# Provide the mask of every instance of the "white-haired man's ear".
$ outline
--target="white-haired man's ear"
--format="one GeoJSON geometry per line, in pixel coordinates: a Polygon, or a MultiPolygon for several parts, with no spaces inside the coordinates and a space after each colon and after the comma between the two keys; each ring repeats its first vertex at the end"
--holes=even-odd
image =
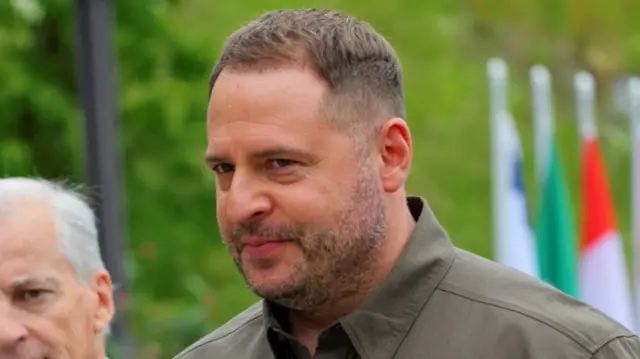
{"type": "MultiPolygon", "coordinates": [[[[115,297],[118,291],[121,289],[121,285],[116,283],[112,283],[112,296],[114,304],[113,309],[113,313],[112,320],[116,313],[117,309],[115,305],[115,297]]],[[[105,338],[105,340],[107,340],[111,334],[111,322],[110,322],[103,331],[103,334],[105,338]]]]}
{"type": "Polygon", "coordinates": [[[92,289],[96,295],[96,309],[94,319],[94,330],[98,333],[106,334],[109,333],[110,324],[115,314],[115,309],[113,285],[112,284],[111,279],[108,273],[101,271],[95,274],[91,284],[92,289]]]}

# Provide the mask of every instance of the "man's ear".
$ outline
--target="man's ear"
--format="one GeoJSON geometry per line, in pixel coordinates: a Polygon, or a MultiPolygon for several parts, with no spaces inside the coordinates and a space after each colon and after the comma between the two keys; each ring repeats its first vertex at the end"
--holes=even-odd
{"type": "Polygon", "coordinates": [[[91,286],[97,300],[94,315],[94,331],[97,333],[104,333],[108,327],[114,316],[115,308],[113,297],[113,288],[110,276],[105,272],[97,272],[92,279],[91,286]]]}
{"type": "Polygon", "coordinates": [[[412,156],[412,144],[411,135],[407,124],[402,118],[391,118],[384,123],[380,128],[379,133],[379,148],[381,161],[380,178],[384,190],[389,193],[397,191],[403,187],[409,174],[412,156]]]}

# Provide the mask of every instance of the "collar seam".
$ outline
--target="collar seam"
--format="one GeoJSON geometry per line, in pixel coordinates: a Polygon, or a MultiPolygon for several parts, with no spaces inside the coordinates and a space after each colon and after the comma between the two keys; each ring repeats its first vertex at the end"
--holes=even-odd
{"type": "MultiPolygon", "coordinates": [[[[443,259],[440,265],[445,268],[439,268],[440,270],[435,272],[442,272],[440,278],[436,280],[429,278],[436,282],[433,288],[418,310],[412,318],[410,322],[403,331],[400,340],[395,346],[392,354],[389,358],[394,358],[414,326],[420,315],[427,306],[442,283],[448,275],[457,257],[453,250],[449,250],[448,256],[443,259]]],[[[439,276],[434,274],[435,277],[439,276]]]]}
{"type": "MultiPolygon", "coordinates": [[[[421,303],[423,296],[417,296],[407,307],[417,306],[419,309],[415,311],[408,311],[401,314],[403,316],[411,316],[406,325],[401,325],[400,330],[385,341],[384,345],[380,350],[382,354],[381,358],[394,358],[413,327],[419,316],[432,298],[442,282],[448,275],[456,259],[456,255],[452,248],[448,248],[442,259],[436,264],[436,268],[432,269],[422,283],[426,283],[422,289],[428,294],[425,300],[421,303]],[[427,284],[432,282],[436,284],[432,286],[427,284]]],[[[368,353],[366,348],[361,344],[355,327],[348,321],[343,321],[342,326],[348,329],[347,334],[358,354],[364,359],[370,359],[372,358],[368,353]],[[350,332],[355,335],[349,335],[350,332]]]]}

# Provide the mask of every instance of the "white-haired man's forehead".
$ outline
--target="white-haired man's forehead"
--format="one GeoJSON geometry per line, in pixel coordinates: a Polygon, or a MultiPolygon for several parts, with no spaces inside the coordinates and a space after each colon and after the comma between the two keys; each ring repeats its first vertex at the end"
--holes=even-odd
{"type": "Polygon", "coordinates": [[[6,215],[8,212],[17,210],[24,206],[39,205],[48,206],[52,211],[52,215],[57,217],[61,215],[65,218],[58,218],[67,221],[71,224],[80,225],[85,230],[92,232],[95,226],[95,215],[89,204],[85,199],[83,195],[56,182],[26,178],[6,178],[0,180],[0,215],[6,215]]]}
{"type": "Polygon", "coordinates": [[[16,210],[26,205],[38,204],[49,205],[53,197],[54,192],[42,186],[27,180],[26,181],[2,179],[0,182],[0,209],[4,212],[11,210],[16,210]]]}
{"type": "MultiPolygon", "coordinates": [[[[37,220],[39,222],[47,222],[54,219],[54,211],[51,201],[44,197],[34,196],[12,196],[14,197],[4,198],[0,197],[0,218],[10,218],[30,217],[31,221],[37,220]]],[[[30,225],[38,225],[38,223],[33,223],[30,225]]]]}

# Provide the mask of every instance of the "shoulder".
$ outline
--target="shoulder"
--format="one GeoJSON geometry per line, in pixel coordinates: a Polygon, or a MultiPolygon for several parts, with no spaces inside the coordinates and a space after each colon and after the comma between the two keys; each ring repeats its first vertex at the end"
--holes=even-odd
{"type": "Polygon", "coordinates": [[[476,310],[486,312],[490,317],[496,319],[489,324],[497,331],[507,328],[514,329],[518,336],[529,345],[542,345],[555,348],[557,353],[565,350],[582,352],[589,357],[619,342],[638,346],[638,338],[626,328],[597,310],[541,281],[518,271],[461,250],[457,250],[455,262],[447,276],[438,288],[448,295],[469,303],[476,310]]]}
{"type": "Polygon", "coordinates": [[[233,357],[234,353],[239,350],[245,351],[251,349],[249,345],[251,341],[265,336],[261,334],[264,329],[262,306],[262,300],[239,314],[211,333],[191,345],[178,354],[174,359],[188,359],[207,358],[212,355],[229,357],[233,357]]]}
{"type": "Polygon", "coordinates": [[[617,337],[604,345],[594,353],[592,359],[606,359],[610,358],[631,359],[636,359],[640,358],[640,338],[635,335],[629,335],[627,336],[617,337]]]}

